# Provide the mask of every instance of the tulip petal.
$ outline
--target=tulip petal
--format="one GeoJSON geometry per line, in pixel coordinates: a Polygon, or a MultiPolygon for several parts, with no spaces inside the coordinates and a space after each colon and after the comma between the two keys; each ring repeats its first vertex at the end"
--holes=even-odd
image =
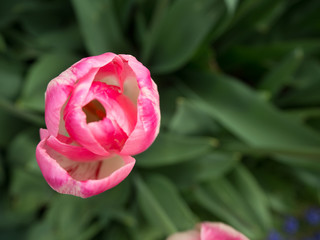
{"type": "Polygon", "coordinates": [[[81,79],[87,75],[89,69],[97,68],[101,67],[105,65],[111,61],[117,56],[112,53],[106,53],[101,55],[82,59],[73,65],[54,79],[49,83],[46,92],[45,99],[45,119],[47,128],[51,135],[56,136],[58,135],[61,118],[61,111],[64,105],[67,101],[75,85],[79,79],[81,79]]]}
{"type": "Polygon", "coordinates": [[[102,161],[88,162],[90,163],[75,162],[55,151],[49,146],[47,144],[47,139],[43,139],[37,146],[36,153],[37,161],[46,180],[51,187],[58,192],[66,194],[70,194],[85,198],[98,194],[117,185],[126,178],[131,171],[135,163],[135,159],[129,156],[122,156],[116,155],[102,161]]]}
{"type": "Polygon", "coordinates": [[[167,240],[201,240],[200,237],[200,233],[198,231],[194,230],[190,230],[190,231],[176,233],[167,238],[167,240]]]}
{"type": "Polygon", "coordinates": [[[201,224],[201,240],[249,240],[248,238],[228,225],[221,223],[215,223],[205,222],[201,224]]]}
{"type": "Polygon", "coordinates": [[[74,161],[87,162],[102,160],[106,158],[106,156],[103,156],[97,155],[81,146],[77,146],[68,144],[58,140],[58,139],[52,136],[50,136],[47,140],[47,145],[57,152],[61,154],[74,161]]]}
{"type": "Polygon", "coordinates": [[[160,122],[159,97],[156,84],[151,79],[149,70],[145,67],[133,57],[128,55],[119,55],[123,60],[128,62],[128,64],[134,72],[140,91],[137,102],[137,123],[132,133],[130,134],[128,139],[121,152],[123,154],[134,155],[140,153],[149,147],[152,143],[159,132],[160,122]]]}

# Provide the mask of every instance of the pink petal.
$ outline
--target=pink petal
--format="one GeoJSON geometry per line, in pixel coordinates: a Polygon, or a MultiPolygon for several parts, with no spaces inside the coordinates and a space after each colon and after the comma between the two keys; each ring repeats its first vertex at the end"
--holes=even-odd
{"type": "Polygon", "coordinates": [[[47,128],[51,135],[57,136],[59,131],[59,125],[61,118],[61,110],[63,106],[66,102],[77,81],[81,79],[87,75],[89,69],[97,68],[101,67],[105,65],[111,61],[117,56],[112,53],[106,53],[101,55],[92,57],[85,58],[76,63],[57,77],[51,81],[48,85],[46,93],[45,112],[45,119],[47,128]]]}
{"type": "Polygon", "coordinates": [[[168,237],[167,240],[201,240],[200,237],[200,233],[198,231],[194,230],[190,230],[190,231],[176,233],[168,237]]]}
{"type": "Polygon", "coordinates": [[[69,113],[65,116],[65,120],[66,128],[69,134],[75,141],[79,143],[90,151],[98,155],[108,156],[110,153],[99,143],[90,130],[86,122],[86,116],[84,112],[83,113],[82,108],[78,108],[68,112],[69,113]]]}
{"type": "Polygon", "coordinates": [[[122,154],[127,155],[134,155],[139,153],[147,149],[152,143],[159,132],[160,120],[159,97],[156,84],[151,79],[149,70],[145,67],[133,57],[129,55],[119,55],[123,60],[128,62],[128,64],[131,68],[135,75],[140,91],[137,101],[137,110],[138,114],[137,119],[137,123],[132,133],[130,134],[128,139],[121,152],[122,154]]]}
{"type": "Polygon", "coordinates": [[[52,136],[50,136],[47,140],[47,145],[54,150],[59,153],[74,161],[86,162],[90,162],[100,160],[102,160],[106,158],[106,156],[103,156],[97,155],[80,146],[70,145],[58,140],[58,139],[52,136]]]}
{"type": "Polygon", "coordinates": [[[237,231],[231,227],[225,224],[221,223],[215,223],[205,222],[201,224],[201,240],[249,240],[248,238],[241,233],[237,231]]]}
{"type": "Polygon", "coordinates": [[[36,158],[45,179],[52,188],[58,192],[66,194],[70,194],[86,198],[98,194],[115,186],[125,179],[131,171],[135,163],[135,159],[129,156],[121,156],[117,155],[106,159],[102,161],[98,161],[86,163],[75,162],[55,151],[49,146],[47,144],[47,139],[43,139],[38,145],[36,151],[36,158]]]}

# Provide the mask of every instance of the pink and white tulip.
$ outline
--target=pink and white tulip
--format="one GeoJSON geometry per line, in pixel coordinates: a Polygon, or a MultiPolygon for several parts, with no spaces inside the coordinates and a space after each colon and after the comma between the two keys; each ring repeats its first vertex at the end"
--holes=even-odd
{"type": "Polygon", "coordinates": [[[176,233],[167,238],[167,240],[249,240],[246,236],[227,225],[222,223],[212,222],[204,222],[198,225],[197,225],[196,229],[183,232],[176,233]]]}
{"type": "Polygon", "coordinates": [[[151,78],[149,70],[132,56],[128,55],[118,55],[111,53],[106,53],[101,55],[85,58],[76,63],[49,83],[45,96],[45,118],[47,129],[40,129],[41,140],[36,149],[36,158],[44,177],[50,186],[57,192],[79,196],[85,198],[98,194],[117,185],[126,178],[131,171],[135,163],[135,159],[131,156],[142,152],[150,146],[159,132],[160,120],[159,97],[156,85],[151,78]]]}

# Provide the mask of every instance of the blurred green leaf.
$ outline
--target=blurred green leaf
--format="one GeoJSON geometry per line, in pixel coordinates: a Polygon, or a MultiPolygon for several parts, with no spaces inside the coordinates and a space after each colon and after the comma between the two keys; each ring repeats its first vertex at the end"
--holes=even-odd
{"type": "Polygon", "coordinates": [[[0,107],[0,147],[5,147],[9,144],[13,137],[25,127],[24,122],[23,122],[19,119],[11,114],[5,111],[0,107]]]}
{"type": "Polygon", "coordinates": [[[217,141],[213,138],[195,137],[189,137],[170,134],[160,134],[150,148],[141,154],[137,155],[137,162],[138,166],[145,167],[150,167],[163,166],[177,163],[190,160],[196,157],[199,157],[211,150],[211,149],[217,145],[217,141]]]}
{"type": "Polygon", "coordinates": [[[12,183],[10,187],[10,196],[14,199],[13,204],[15,211],[17,211],[21,214],[25,214],[29,213],[35,215],[40,208],[45,206],[51,199],[52,195],[52,191],[42,176],[38,173],[32,172],[25,169],[21,167],[15,167],[12,178],[12,183]]]}
{"type": "Polygon", "coordinates": [[[44,111],[44,96],[46,89],[47,85],[49,81],[56,77],[63,71],[69,67],[79,59],[75,56],[71,54],[65,53],[54,53],[52,54],[48,54],[43,56],[34,63],[30,68],[27,74],[26,80],[24,85],[22,94],[19,100],[19,105],[22,107],[38,111],[44,111]]]}
{"type": "Polygon", "coordinates": [[[23,65],[19,62],[15,61],[2,57],[0,59],[0,97],[8,99],[13,100],[18,94],[19,93],[22,81],[22,77],[23,65]]]}
{"type": "Polygon", "coordinates": [[[215,151],[204,156],[198,157],[194,160],[173,165],[174,166],[168,166],[158,169],[159,172],[168,175],[173,181],[176,185],[184,187],[190,187],[196,183],[210,180],[222,177],[224,175],[234,168],[238,162],[239,158],[238,154],[215,151]],[[179,172],[179,174],[176,173],[179,172]]]}
{"type": "Polygon", "coordinates": [[[163,234],[171,234],[177,231],[186,230],[192,228],[196,221],[192,213],[182,198],[180,197],[178,192],[173,184],[169,180],[162,176],[158,175],[149,176],[144,182],[141,178],[136,178],[136,185],[138,192],[138,202],[142,212],[148,221],[155,227],[162,230],[163,234]]]}
{"type": "Polygon", "coordinates": [[[143,47],[142,58],[144,62],[150,62],[152,72],[167,73],[177,69],[187,62],[192,56],[208,34],[209,32],[219,20],[223,12],[222,9],[225,7],[223,1],[219,0],[210,1],[206,0],[195,1],[191,0],[178,0],[173,3],[159,23],[154,26],[143,47]]]}
{"type": "Polygon", "coordinates": [[[191,104],[187,100],[183,98],[179,98],[177,101],[177,109],[175,114],[170,122],[169,129],[173,132],[184,135],[207,135],[219,131],[219,127],[216,122],[214,122],[211,116],[197,108],[191,104]]]}
{"type": "Polygon", "coordinates": [[[123,35],[120,23],[115,14],[114,7],[114,0],[108,0],[106,1],[102,0],[72,0],[73,5],[75,10],[88,52],[92,55],[96,55],[104,53],[109,51],[114,52],[121,52],[128,51],[129,47],[126,39],[123,35]]]}
{"type": "Polygon", "coordinates": [[[252,214],[260,225],[265,231],[269,231],[272,227],[272,222],[271,215],[269,209],[269,204],[266,196],[262,189],[258,184],[256,180],[252,174],[242,165],[238,165],[233,172],[234,182],[239,192],[243,197],[248,206],[248,210],[250,210],[252,214]]]}
{"type": "Polygon", "coordinates": [[[258,239],[264,235],[263,227],[257,222],[255,217],[251,211],[250,207],[246,201],[246,196],[242,195],[245,193],[239,191],[231,182],[224,178],[220,178],[206,183],[201,186],[196,187],[193,193],[198,203],[208,211],[219,218],[237,229],[249,237],[253,239],[258,239]]]}
{"type": "Polygon", "coordinates": [[[184,79],[185,83],[190,87],[182,87],[182,91],[189,96],[199,108],[203,109],[209,113],[223,125],[236,135],[249,144],[256,147],[277,149],[282,150],[298,148],[317,151],[320,145],[320,136],[298,122],[290,118],[267,102],[262,99],[253,91],[238,81],[226,76],[197,72],[188,72],[184,79]],[[193,79],[197,79],[196,85],[193,79]]]}
{"type": "Polygon", "coordinates": [[[295,49],[294,51],[289,54],[267,73],[265,77],[260,81],[260,86],[259,88],[266,91],[272,95],[272,97],[276,96],[279,92],[284,87],[292,80],[294,74],[299,66],[301,61],[303,57],[303,52],[299,49],[295,49]]]}
{"type": "Polygon", "coordinates": [[[96,222],[92,222],[94,216],[88,201],[72,196],[62,195],[58,195],[52,202],[51,206],[46,214],[44,219],[35,224],[33,224],[28,233],[28,239],[38,239],[42,240],[49,239],[70,239],[74,238],[83,240],[90,239],[100,231],[103,226],[96,222]]]}
{"type": "Polygon", "coordinates": [[[36,42],[39,47],[46,49],[53,49],[57,51],[66,51],[68,52],[80,49],[83,47],[83,42],[82,44],[80,29],[79,31],[78,26],[74,25],[76,26],[70,26],[56,30],[45,33],[40,35],[36,38],[36,42]]]}
{"type": "Polygon", "coordinates": [[[37,164],[35,155],[35,151],[36,147],[40,140],[38,129],[31,128],[23,131],[17,135],[9,146],[8,151],[8,159],[12,167],[17,167],[24,170],[32,172],[40,176],[40,170],[37,164]]]}

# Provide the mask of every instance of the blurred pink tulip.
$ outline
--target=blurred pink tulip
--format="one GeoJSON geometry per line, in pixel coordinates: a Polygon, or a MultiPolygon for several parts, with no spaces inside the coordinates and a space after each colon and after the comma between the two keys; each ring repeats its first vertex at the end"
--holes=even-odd
{"type": "Polygon", "coordinates": [[[159,131],[160,120],[159,97],[156,85],[151,78],[149,70],[145,67],[132,56],[128,55],[118,55],[111,53],[106,53],[101,55],[85,58],[76,63],[49,83],[45,96],[45,118],[47,129],[40,129],[41,140],[36,149],[36,158],[45,179],[52,188],[61,193],[70,194],[86,198],[100,193],[115,186],[125,179],[131,171],[135,163],[135,159],[130,157],[147,149],[155,139],[159,131]]]}
{"type": "Polygon", "coordinates": [[[231,227],[227,225],[222,223],[212,222],[204,222],[198,225],[197,225],[196,229],[184,232],[182,232],[176,233],[167,238],[167,240],[249,240],[248,238],[231,227]]]}

